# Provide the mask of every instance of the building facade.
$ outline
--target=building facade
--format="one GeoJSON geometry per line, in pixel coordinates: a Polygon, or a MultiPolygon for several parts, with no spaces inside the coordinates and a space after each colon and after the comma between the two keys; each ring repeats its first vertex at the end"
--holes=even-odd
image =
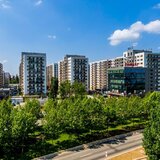
{"type": "Polygon", "coordinates": [[[101,60],[103,61],[99,61],[90,63],[90,90],[94,91],[97,90],[107,90],[108,88],[108,70],[106,69],[111,68],[111,60],[101,60]]]}
{"type": "Polygon", "coordinates": [[[47,88],[50,88],[51,82],[52,77],[58,78],[58,63],[53,63],[55,64],[48,65],[46,68],[46,74],[47,88]]]}
{"type": "Polygon", "coordinates": [[[114,65],[112,65],[112,68],[123,67],[124,67],[126,62],[126,58],[122,57],[116,57],[114,60],[114,65]]]}
{"type": "Polygon", "coordinates": [[[20,85],[23,95],[45,95],[46,93],[46,54],[44,53],[38,53],[26,52],[22,52],[21,56],[20,71],[20,85]]]}
{"type": "Polygon", "coordinates": [[[3,65],[4,64],[0,63],[0,88],[4,87],[3,86],[3,80],[4,82],[3,77],[4,77],[3,74],[3,65]]]}
{"type": "Polygon", "coordinates": [[[84,57],[86,56],[78,55],[66,55],[63,60],[58,63],[58,76],[59,84],[67,80],[71,82],[71,83],[76,82],[74,81],[80,82],[84,84],[87,90],[88,90],[88,58],[84,57]]]}
{"type": "Polygon", "coordinates": [[[111,92],[127,94],[132,93],[130,94],[137,93],[146,92],[147,87],[148,83],[146,80],[147,78],[147,69],[143,67],[122,67],[120,68],[112,68],[108,69],[108,75],[109,91],[111,92]]]}
{"type": "Polygon", "coordinates": [[[151,51],[149,52],[143,52],[135,54],[135,64],[139,67],[144,67],[148,68],[148,80],[147,78],[148,84],[148,90],[151,91],[160,91],[160,54],[156,53],[152,53],[151,51]]]}
{"type": "Polygon", "coordinates": [[[4,72],[3,75],[3,83],[4,87],[8,87],[10,82],[10,73],[6,72],[4,72]]]}
{"type": "Polygon", "coordinates": [[[136,54],[141,53],[152,53],[152,51],[150,50],[137,50],[132,48],[128,48],[128,50],[124,52],[123,51],[123,56],[125,59],[125,65],[124,66],[130,67],[137,66],[136,62],[135,64],[136,54]]]}

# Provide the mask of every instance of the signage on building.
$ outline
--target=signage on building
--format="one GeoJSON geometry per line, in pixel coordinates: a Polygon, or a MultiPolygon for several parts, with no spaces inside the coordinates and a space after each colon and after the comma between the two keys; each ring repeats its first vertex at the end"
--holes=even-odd
{"type": "Polygon", "coordinates": [[[136,63],[131,62],[129,63],[125,63],[126,68],[127,67],[131,67],[138,66],[138,64],[136,63]]]}

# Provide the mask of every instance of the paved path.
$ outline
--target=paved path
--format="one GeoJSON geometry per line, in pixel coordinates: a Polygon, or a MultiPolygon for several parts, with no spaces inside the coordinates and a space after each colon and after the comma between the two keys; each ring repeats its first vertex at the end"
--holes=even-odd
{"type": "Polygon", "coordinates": [[[113,140],[112,141],[108,143],[104,143],[100,145],[95,146],[91,148],[88,148],[84,150],[76,151],[67,151],[62,153],[58,155],[51,159],[54,160],[106,160],[106,158],[105,156],[107,151],[108,158],[116,155],[122,152],[125,152],[134,148],[136,148],[142,145],[142,135],[141,133],[137,133],[131,136],[128,136],[124,138],[113,140]]]}

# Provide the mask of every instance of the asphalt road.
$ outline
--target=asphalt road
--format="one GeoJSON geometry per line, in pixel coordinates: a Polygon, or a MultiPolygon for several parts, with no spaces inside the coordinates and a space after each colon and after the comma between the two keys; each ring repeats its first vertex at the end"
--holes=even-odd
{"type": "Polygon", "coordinates": [[[114,156],[122,152],[126,152],[128,150],[136,148],[142,145],[142,134],[140,133],[136,133],[136,134],[124,138],[124,137],[120,139],[116,139],[111,141],[110,142],[99,145],[93,146],[95,147],[84,149],[86,150],[74,151],[70,151],[64,152],[60,154],[53,158],[51,159],[56,160],[106,160],[106,153],[107,151],[108,158],[112,156],[114,156]]]}

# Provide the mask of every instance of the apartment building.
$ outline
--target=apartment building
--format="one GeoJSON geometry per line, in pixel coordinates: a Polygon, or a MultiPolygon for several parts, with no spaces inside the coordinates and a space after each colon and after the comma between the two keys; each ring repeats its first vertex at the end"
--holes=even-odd
{"type": "Polygon", "coordinates": [[[59,84],[63,82],[64,81],[68,80],[72,83],[76,81],[84,84],[87,90],[88,90],[88,58],[84,57],[86,56],[78,55],[66,55],[63,60],[58,63],[58,76],[59,84]]]}
{"type": "Polygon", "coordinates": [[[94,91],[97,90],[107,90],[108,86],[108,70],[106,69],[111,68],[112,62],[111,60],[101,60],[103,61],[98,61],[90,63],[90,90],[94,91]]]}
{"type": "Polygon", "coordinates": [[[4,87],[8,87],[10,82],[10,73],[8,72],[3,72],[3,85],[4,87]]]}
{"type": "Polygon", "coordinates": [[[4,64],[0,63],[0,88],[3,87],[3,65],[4,64]]]}
{"type": "Polygon", "coordinates": [[[20,76],[20,85],[23,95],[45,95],[46,93],[46,54],[44,53],[23,52],[22,52],[21,57],[21,61],[19,70],[20,76]]]}
{"type": "Polygon", "coordinates": [[[46,68],[46,74],[47,88],[50,88],[51,82],[52,77],[58,78],[58,63],[53,63],[55,64],[48,65],[46,68]]]}
{"type": "Polygon", "coordinates": [[[126,61],[126,57],[125,59],[122,55],[122,57],[116,57],[114,60],[114,65],[112,65],[113,69],[115,67],[116,68],[117,67],[121,67],[125,66],[126,61]]]}
{"type": "Polygon", "coordinates": [[[123,56],[125,59],[125,65],[123,66],[129,66],[127,67],[131,66],[131,67],[135,65],[135,57],[136,59],[135,55],[138,53],[143,53],[141,52],[149,53],[153,51],[147,50],[137,50],[132,48],[128,48],[128,50],[124,52],[123,51],[123,56]]]}

